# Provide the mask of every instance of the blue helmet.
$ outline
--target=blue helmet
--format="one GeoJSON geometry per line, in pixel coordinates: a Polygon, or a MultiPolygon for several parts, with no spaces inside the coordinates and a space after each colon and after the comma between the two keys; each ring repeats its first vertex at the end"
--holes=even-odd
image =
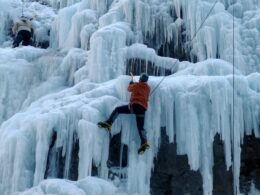
{"type": "Polygon", "coordinates": [[[146,73],[141,73],[139,80],[139,82],[147,82],[149,77],[150,76],[146,73]]]}

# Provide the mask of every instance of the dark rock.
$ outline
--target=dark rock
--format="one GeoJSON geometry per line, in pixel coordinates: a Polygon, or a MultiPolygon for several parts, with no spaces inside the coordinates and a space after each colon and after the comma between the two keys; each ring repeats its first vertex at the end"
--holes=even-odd
{"type": "Polygon", "coordinates": [[[176,144],[174,143],[169,144],[167,135],[166,137],[165,129],[162,130],[161,144],[159,152],[157,157],[154,161],[155,165],[154,169],[152,173],[151,182],[151,194],[154,195],[160,195],[160,194],[164,195],[169,194],[169,195],[176,194],[192,194],[196,195],[203,194],[202,189],[202,179],[201,175],[199,171],[191,171],[188,162],[187,155],[177,155],[176,150],[176,144]]]}
{"type": "MultiPolygon", "coordinates": [[[[66,156],[62,156],[62,148],[56,148],[55,143],[56,145],[57,135],[56,131],[54,131],[48,153],[46,169],[44,178],[64,178],[64,172],[66,156]]],[[[74,133],[74,142],[72,148],[71,156],[70,160],[71,160],[70,164],[68,177],[67,179],[73,180],[77,180],[78,178],[78,167],[79,159],[78,155],[79,149],[79,141],[76,137],[78,136],[74,133]]]]}
{"type": "Polygon", "coordinates": [[[228,171],[226,166],[225,161],[224,145],[222,140],[220,140],[220,138],[219,134],[217,134],[214,139],[213,146],[214,161],[213,172],[213,193],[214,195],[223,194],[233,194],[233,177],[232,168],[230,167],[228,171]]]}
{"type": "Polygon", "coordinates": [[[121,166],[122,167],[126,167],[127,165],[127,160],[128,162],[127,156],[128,148],[126,145],[122,145],[121,140],[121,131],[120,133],[115,135],[111,138],[110,143],[109,152],[108,163],[110,167],[117,167],[121,166]],[[122,155],[121,153],[122,151],[122,155]],[[122,147],[124,148],[121,148],[122,147]]]}
{"type": "Polygon", "coordinates": [[[128,161],[128,149],[127,145],[122,144],[121,141],[121,131],[120,133],[113,136],[110,141],[109,148],[109,156],[107,162],[107,166],[109,170],[108,174],[110,179],[113,180],[116,178],[126,178],[126,175],[122,173],[122,171],[124,167],[127,167],[128,161]]]}
{"type": "Polygon", "coordinates": [[[62,155],[62,148],[56,148],[55,145],[57,137],[57,133],[54,131],[53,133],[51,142],[48,153],[47,162],[44,178],[46,179],[49,178],[63,178],[64,176],[65,157],[63,156],[62,155]]]}
{"type": "Polygon", "coordinates": [[[240,190],[241,192],[246,194],[250,191],[251,183],[254,183],[256,188],[260,191],[260,138],[257,138],[253,135],[244,136],[243,146],[242,144],[241,148],[241,156],[240,177],[240,190]]]}
{"type": "Polygon", "coordinates": [[[78,172],[79,158],[78,153],[79,155],[79,139],[78,139],[76,134],[74,134],[74,138],[76,138],[72,140],[74,140],[72,148],[72,153],[71,153],[72,155],[70,161],[71,159],[69,173],[69,177],[68,179],[76,181],[78,178],[78,172]]]}

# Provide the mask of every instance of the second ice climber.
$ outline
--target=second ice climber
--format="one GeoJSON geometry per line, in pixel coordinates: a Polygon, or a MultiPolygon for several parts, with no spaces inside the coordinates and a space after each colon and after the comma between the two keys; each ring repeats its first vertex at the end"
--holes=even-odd
{"type": "Polygon", "coordinates": [[[31,39],[33,31],[32,24],[30,20],[26,17],[25,16],[21,16],[21,17],[14,25],[12,29],[12,31],[15,36],[15,38],[13,44],[13,48],[18,47],[21,42],[22,42],[22,45],[27,46],[31,43],[31,39]]]}
{"type": "Polygon", "coordinates": [[[115,108],[111,114],[108,120],[107,120],[103,122],[99,122],[98,125],[101,128],[105,128],[110,132],[113,123],[119,114],[135,114],[138,131],[141,141],[141,145],[137,152],[142,155],[145,151],[145,150],[149,148],[149,144],[147,141],[146,131],[145,131],[144,127],[145,113],[147,109],[148,105],[148,101],[149,97],[150,89],[149,85],[147,83],[149,77],[147,73],[143,73],[140,75],[139,82],[134,82],[132,72],[131,75],[131,80],[128,87],[128,91],[131,92],[130,103],[127,105],[120,106],[115,108]]]}

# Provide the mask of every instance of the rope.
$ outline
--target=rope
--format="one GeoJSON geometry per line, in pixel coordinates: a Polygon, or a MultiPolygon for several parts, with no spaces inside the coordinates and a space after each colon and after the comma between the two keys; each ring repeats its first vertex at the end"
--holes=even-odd
{"type": "Polygon", "coordinates": [[[233,95],[232,99],[233,103],[232,113],[233,117],[232,116],[233,123],[232,127],[233,141],[233,148],[232,146],[233,154],[233,190],[235,195],[237,194],[237,186],[235,184],[235,173],[234,175],[235,168],[234,164],[235,146],[235,126],[234,128],[235,122],[235,115],[234,117],[235,111],[235,75],[235,49],[234,51],[235,45],[235,34],[234,30],[235,26],[234,15],[234,7],[232,12],[233,16],[232,22],[232,30],[233,28],[232,35],[232,41],[233,49],[232,54],[233,72],[232,78],[233,92],[232,96],[233,95]]]}
{"type": "Polygon", "coordinates": [[[24,16],[24,0],[22,0],[22,16],[24,16]]]}
{"type": "MultiPolygon", "coordinates": [[[[200,30],[201,29],[208,18],[213,10],[215,6],[218,1],[219,0],[216,0],[210,10],[205,18],[199,27],[195,32],[194,36],[192,37],[190,43],[192,43],[192,42],[197,35],[200,30]]],[[[167,76],[164,76],[161,80],[152,91],[150,94],[150,96],[152,95],[164,80],[167,76]]],[[[177,63],[177,59],[176,61],[172,66],[171,68],[175,66],[177,63]]]]}

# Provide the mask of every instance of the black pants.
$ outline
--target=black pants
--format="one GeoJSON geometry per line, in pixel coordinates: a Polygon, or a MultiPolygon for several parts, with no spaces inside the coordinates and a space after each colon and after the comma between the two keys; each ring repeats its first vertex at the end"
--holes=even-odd
{"type": "Polygon", "coordinates": [[[27,46],[30,44],[31,34],[32,33],[26,30],[22,30],[20,31],[19,31],[13,43],[13,47],[18,47],[21,42],[21,40],[22,42],[23,40],[22,45],[27,46]]]}
{"type": "Polygon", "coordinates": [[[119,114],[135,114],[136,116],[136,121],[139,135],[141,140],[141,144],[145,143],[147,141],[146,132],[144,128],[145,110],[141,105],[137,104],[132,104],[129,110],[129,106],[127,105],[116,107],[112,113],[107,121],[107,122],[112,124],[119,114]]]}

